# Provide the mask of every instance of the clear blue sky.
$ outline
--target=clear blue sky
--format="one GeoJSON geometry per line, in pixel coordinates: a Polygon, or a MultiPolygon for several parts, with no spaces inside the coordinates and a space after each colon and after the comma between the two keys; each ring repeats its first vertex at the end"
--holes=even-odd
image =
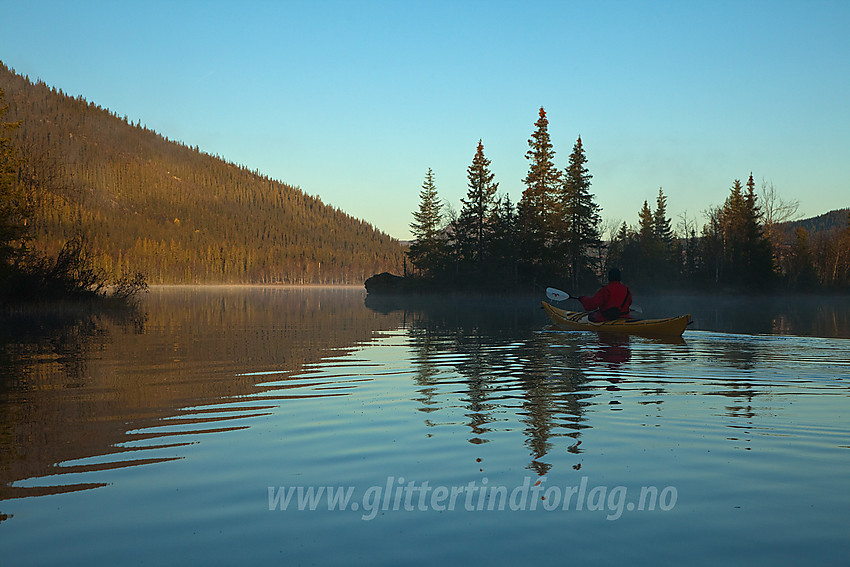
{"type": "Polygon", "coordinates": [[[811,216],[850,204],[850,1],[755,1],[436,1],[78,1],[6,0],[0,3],[0,60],[18,72],[94,102],[163,134],[298,187],[400,239],[406,239],[427,168],[433,168],[439,194],[457,210],[467,188],[466,172],[480,137],[502,191],[519,200],[528,166],[525,155],[540,105],[547,110],[558,165],[564,168],[576,138],[581,134],[593,180],[592,190],[607,222],[636,224],[639,207],[663,187],[675,226],[682,212],[701,221],[706,208],[722,204],[734,179],[772,183],[783,200],[799,199],[801,215],[811,216]]]}

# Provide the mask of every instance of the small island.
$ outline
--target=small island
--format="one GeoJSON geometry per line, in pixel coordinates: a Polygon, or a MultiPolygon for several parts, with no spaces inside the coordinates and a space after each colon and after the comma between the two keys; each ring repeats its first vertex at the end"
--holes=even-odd
{"type": "Polygon", "coordinates": [[[501,195],[480,140],[467,171],[468,191],[457,214],[440,199],[433,170],[428,168],[420,194],[420,203],[410,224],[414,238],[406,252],[403,276],[380,272],[365,281],[368,294],[541,291],[548,286],[563,288],[574,294],[590,293],[603,282],[602,275],[617,266],[633,289],[653,292],[679,290],[708,293],[848,292],[850,285],[850,209],[839,209],[810,219],[796,220],[799,202],[780,199],[771,183],[758,187],[751,172],[744,183],[734,178],[724,203],[707,211],[703,224],[686,216],[675,227],[667,212],[668,197],[660,187],[653,208],[646,199],[637,214],[637,224],[605,225],[591,189],[591,176],[583,142],[579,135],[563,169],[556,166],[545,109],[541,107],[526,156],[529,166],[521,198],[515,206],[506,193],[501,195]]]}

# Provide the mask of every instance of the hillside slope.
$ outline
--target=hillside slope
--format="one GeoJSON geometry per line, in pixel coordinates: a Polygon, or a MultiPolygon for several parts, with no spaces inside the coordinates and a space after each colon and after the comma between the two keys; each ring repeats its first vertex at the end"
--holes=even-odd
{"type": "Polygon", "coordinates": [[[830,211],[817,216],[799,220],[786,222],[778,225],[778,227],[785,235],[786,240],[789,241],[793,240],[794,231],[799,227],[803,228],[812,236],[822,233],[835,233],[845,229],[848,225],[848,218],[850,215],[850,208],[844,208],[830,211]]]}
{"type": "Polygon", "coordinates": [[[370,275],[387,270],[397,271],[402,261],[402,247],[396,239],[296,188],[166,138],[79,97],[74,99],[40,81],[35,83],[0,64],[0,87],[10,108],[6,119],[22,122],[14,135],[28,162],[28,174],[36,180],[35,208],[31,226],[34,247],[54,254],[75,231],[82,231],[93,247],[99,264],[111,273],[143,271],[153,283],[362,283],[370,275]]]}

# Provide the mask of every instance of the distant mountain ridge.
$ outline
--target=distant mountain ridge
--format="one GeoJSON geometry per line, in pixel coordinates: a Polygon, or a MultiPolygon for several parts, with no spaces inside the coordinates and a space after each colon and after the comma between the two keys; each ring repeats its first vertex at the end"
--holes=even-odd
{"type": "Polygon", "coordinates": [[[355,218],[296,188],[167,138],[80,97],[73,98],[40,81],[34,83],[0,63],[0,85],[10,110],[5,119],[22,123],[12,134],[28,161],[28,174],[39,181],[31,227],[33,246],[52,254],[78,230],[87,236],[100,266],[111,273],[143,271],[151,283],[226,283],[361,284],[370,275],[385,271],[398,271],[402,263],[402,246],[398,241],[364,221],[355,218]]]}
{"type": "Polygon", "coordinates": [[[850,215],[850,208],[844,208],[833,210],[817,216],[794,221],[790,221],[777,225],[785,234],[792,234],[799,227],[803,228],[811,235],[819,233],[828,233],[845,229],[848,225],[848,218],[850,215]]]}

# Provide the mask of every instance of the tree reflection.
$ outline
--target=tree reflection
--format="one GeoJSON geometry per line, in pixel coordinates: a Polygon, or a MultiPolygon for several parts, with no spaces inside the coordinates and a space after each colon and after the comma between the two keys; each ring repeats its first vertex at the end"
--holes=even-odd
{"type": "Polygon", "coordinates": [[[104,306],[94,303],[65,303],[58,304],[27,306],[3,313],[0,337],[0,444],[3,456],[0,471],[0,500],[11,497],[65,492],[99,487],[102,483],[87,483],[45,488],[12,488],[8,485],[14,480],[45,474],[47,466],[79,456],[80,449],[89,455],[102,436],[93,433],[92,407],[84,392],[91,388],[92,380],[88,372],[88,360],[110,342],[109,329],[115,325],[136,329],[144,328],[145,315],[136,305],[104,306]]]}
{"type": "Polygon", "coordinates": [[[40,310],[5,314],[0,329],[0,499],[91,489],[102,483],[24,487],[16,484],[21,480],[173,460],[173,455],[152,459],[145,456],[128,457],[147,450],[180,447],[186,442],[167,442],[172,433],[162,430],[163,422],[175,428],[175,435],[193,435],[248,427],[227,425],[228,421],[262,415],[286,397],[287,385],[258,386],[270,371],[282,379],[332,352],[338,354],[371,340],[378,331],[398,328],[402,321],[398,314],[378,315],[363,306],[359,289],[245,288],[188,288],[158,289],[143,300],[141,308],[131,311],[92,311],[89,307],[49,306],[40,310]],[[241,404],[227,408],[229,415],[219,416],[204,407],[235,401],[241,404]]]}
{"type": "MultiPolygon", "coordinates": [[[[522,305],[508,301],[488,303],[485,299],[440,298],[430,303],[420,296],[404,310],[405,327],[413,350],[421,411],[429,413],[427,425],[465,426],[470,444],[495,442],[502,431],[522,431],[528,458],[525,467],[543,476],[553,468],[558,437],[567,437],[566,453],[580,455],[583,429],[590,427],[588,409],[593,397],[621,391],[626,399],[635,398],[638,405],[657,408],[649,417],[660,418],[663,401],[684,393],[726,397],[725,416],[735,419],[728,427],[749,429],[760,408],[754,401],[768,392],[754,373],[766,365],[780,364],[773,339],[735,335],[695,335],[691,345],[684,338],[659,339],[618,335],[547,330],[545,318],[527,306],[537,304],[533,298],[525,298],[522,305]],[[441,409],[451,416],[458,403],[462,407],[463,420],[435,419],[441,409]],[[693,360],[700,364],[696,374],[690,374],[693,360]]],[[[606,404],[614,411],[625,409],[616,397],[606,404]]]]}
{"type": "MultiPolygon", "coordinates": [[[[585,399],[594,394],[586,386],[587,378],[582,370],[585,355],[569,334],[542,333],[540,311],[528,308],[533,304],[525,298],[501,301],[497,306],[480,299],[474,301],[445,299],[426,304],[420,297],[417,305],[406,311],[405,319],[417,369],[415,381],[420,387],[422,410],[430,413],[445,408],[434,399],[455,383],[463,384],[462,391],[451,392],[463,406],[466,427],[470,433],[468,441],[474,444],[488,443],[493,439],[494,424],[515,419],[522,425],[530,460],[525,467],[541,475],[546,475],[552,466],[547,457],[553,449],[555,437],[568,437],[572,440],[568,450],[574,454],[580,453],[578,436],[585,425],[582,406],[585,399]]],[[[629,356],[618,343],[607,359],[614,364],[629,356]]],[[[438,425],[429,418],[427,426],[438,425]]]]}

